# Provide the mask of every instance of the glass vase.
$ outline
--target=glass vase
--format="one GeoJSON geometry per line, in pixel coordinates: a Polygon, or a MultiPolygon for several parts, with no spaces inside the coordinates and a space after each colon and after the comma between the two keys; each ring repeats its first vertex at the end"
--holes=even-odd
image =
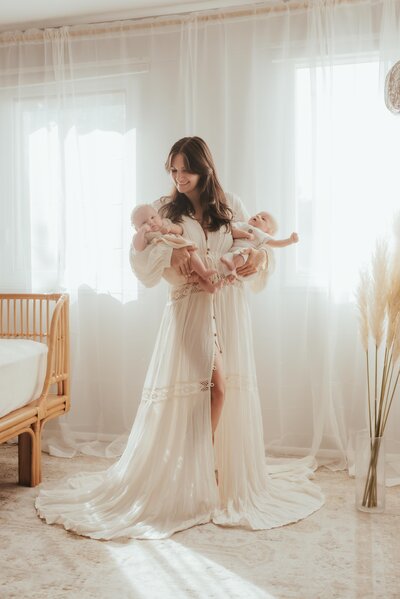
{"type": "Polygon", "coordinates": [[[371,437],[369,431],[361,431],[356,435],[355,454],[356,503],[357,510],[367,512],[380,513],[384,511],[385,507],[385,450],[383,437],[371,437]]]}

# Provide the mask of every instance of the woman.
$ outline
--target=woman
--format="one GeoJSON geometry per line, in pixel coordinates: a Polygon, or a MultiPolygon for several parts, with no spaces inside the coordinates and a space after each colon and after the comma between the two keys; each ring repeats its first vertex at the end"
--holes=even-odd
{"type": "MultiPolygon", "coordinates": [[[[49,523],[61,523],[65,528],[93,538],[108,539],[124,536],[139,538],[164,538],[191,526],[212,521],[217,524],[258,529],[271,528],[299,520],[319,508],[323,500],[319,489],[308,480],[311,471],[303,465],[284,470],[271,476],[266,471],[261,413],[254,364],[250,321],[243,283],[237,280],[214,294],[205,293],[191,280],[190,248],[173,249],[161,243],[139,252],[130,251],[132,268],[144,285],[153,286],[163,277],[172,285],[144,386],[141,403],[125,450],[119,461],[104,473],[75,477],[56,489],[41,492],[36,502],[39,515],[49,523]]],[[[172,148],[166,164],[176,187],[171,195],[154,203],[162,215],[181,225],[185,236],[193,241],[207,266],[217,270],[223,278],[220,258],[232,245],[231,223],[248,219],[238,198],[224,193],[218,181],[210,151],[204,141],[196,136],[177,141],[172,148]]],[[[237,272],[243,276],[258,272],[265,279],[265,265],[273,260],[269,250],[252,250],[246,264],[237,272]]]]}

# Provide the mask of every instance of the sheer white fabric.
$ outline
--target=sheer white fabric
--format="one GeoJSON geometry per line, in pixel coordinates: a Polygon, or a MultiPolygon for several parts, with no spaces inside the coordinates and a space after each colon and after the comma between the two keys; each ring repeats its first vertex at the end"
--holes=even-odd
{"type": "MultiPolygon", "coordinates": [[[[135,203],[150,202],[168,192],[169,182],[163,166],[170,145],[184,135],[201,135],[211,147],[223,186],[238,193],[251,213],[266,209],[276,216],[282,237],[297,229],[301,241],[296,246],[276,251],[277,269],[264,291],[250,297],[256,365],[261,400],[263,429],[268,453],[311,454],[345,468],[352,431],[366,426],[365,362],[359,338],[354,295],[360,267],[368,261],[376,236],[390,237],[392,213],[398,208],[398,167],[400,119],[384,107],[385,74],[400,58],[400,13],[398,0],[343,2],[315,0],[304,5],[288,2],[270,6],[260,3],[236,17],[216,12],[161,19],[0,35],[0,255],[1,289],[68,290],[71,294],[72,408],[69,416],[47,428],[47,448],[58,455],[103,451],[101,441],[118,441],[104,450],[119,455],[135,416],[165,301],[165,283],[146,291],[132,276],[126,256],[132,234],[128,216],[135,203]]],[[[399,453],[395,428],[400,416],[400,402],[394,400],[387,430],[390,453],[399,453]]]]}
{"type": "MultiPolygon", "coordinates": [[[[126,449],[120,460],[105,473],[93,475],[81,475],[52,490],[41,490],[36,502],[39,514],[49,523],[61,523],[68,529],[94,538],[109,539],[121,536],[140,538],[162,538],[194,525],[211,521],[226,526],[241,526],[251,529],[266,529],[297,521],[319,508],[323,501],[321,492],[309,479],[313,471],[302,463],[289,465],[273,477],[268,476],[265,462],[262,421],[252,345],[251,323],[243,283],[239,281],[214,294],[204,293],[197,285],[182,283],[172,286],[145,381],[141,402],[126,449]],[[226,392],[223,412],[215,437],[215,448],[212,443],[210,404],[211,377],[215,351],[221,354],[226,381],[226,392]],[[215,467],[218,471],[218,487],[215,478],[215,467]]],[[[199,254],[206,264],[222,273],[220,258],[232,245],[232,236],[223,229],[206,235],[197,220],[183,217],[184,236],[197,244],[199,254]]],[[[141,263],[144,274],[151,255],[163,252],[163,243],[132,255],[132,266],[141,263]]],[[[142,281],[150,286],[163,275],[163,264],[153,260],[142,281]]],[[[236,198],[233,208],[241,219],[245,216],[236,198]]]]}

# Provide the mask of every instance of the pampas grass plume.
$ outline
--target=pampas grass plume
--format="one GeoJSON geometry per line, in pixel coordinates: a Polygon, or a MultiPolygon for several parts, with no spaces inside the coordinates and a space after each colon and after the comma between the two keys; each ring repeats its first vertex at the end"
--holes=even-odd
{"type": "Polygon", "coordinates": [[[376,248],[372,258],[372,284],[370,290],[370,312],[369,319],[372,336],[374,338],[376,347],[380,347],[383,337],[387,304],[388,284],[387,249],[387,244],[384,240],[376,243],[376,248]]]}
{"type": "Polygon", "coordinates": [[[397,317],[394,329],[393,351],[393,364],[396,364],[400,356],[400,314],[398,314],[397,317]]]}
{"type": "Polygon", "coordinates": [[[395,245],[389,266],[387,242],[381,241],[377,243],[372,259],[370,276],[366,271],[360,272],[360,283],[357,292],[358,305],[360,314],[360,332],[362,344],[366,353],[366,363],[369,429],[371,446],[370,458],[362,502],[362,506],[370,508],[378,506],[377,493],[377,463],[379,448],[373,440],[384,435],[385,430],[392,404],[399,386],[400,372],[399,360],[400,356],[400,212],[394,220],[395,245]],[[372,359],[372,370],[370,366],[370,355],[368,351],[368,343],[369,333],[376,343],[372,359]],[[385,334],[385,351],[379,349],[381,344],[385,334]],[[369,379],[372,372],[372,381],[369,379]]]}
{"type": "Polygon", "coordinates": [[[368,300],[370,293],[370,282],[371,284],[370,276],[367,270],[365,270],[360,273],[360,282],[357,291],[357,302],[359,310],[360,335],[362,344],[365,351],[368,351],[369,325],[368,318],[368,300]]]}

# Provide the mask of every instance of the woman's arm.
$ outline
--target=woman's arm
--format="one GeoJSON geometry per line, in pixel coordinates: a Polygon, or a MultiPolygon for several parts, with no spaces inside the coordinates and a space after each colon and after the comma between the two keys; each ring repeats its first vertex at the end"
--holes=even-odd
{"type": "Polygon", "coordinates": [[[137,277],[145,287],[152,287],[159,283],[163,276],[164,270],[170,266],[172,252],[174,248],[162,243],[150,244],[142,251],[137,251],[131,243],[129,258],[132,270],[137,277]]]}
{"type": "Polygon", "coordinates": [[[259,249],[248,248],[242,252],[248,254],[248,258],[246,262],[240,267],[236,269],[238,275],[245,277],[256,273],[262,271],[268,271],[268,256],[266,251],[259,249]]]}
{"type": "MultiPolygon", "coordinates": [[[[268,277],[274,271],[274,257],[273,250],[265,244],[262,249],[251,249],[247,250],[248,255],[248,259],[242,267],[237,268],[237,273],[241,276],[245,277],[258,272],[257,278],[252,281],[252,290],[259,291],[265,287],[268,277]]],[[[232,224],[238,221],[243,220],[247,222],[249,218],[247,211],[239,197],[234,194],[226,193],[228,204],[233,211],[233,217],[232,224]]]]}
{"type": "MultiPolygon", "coordinates": [[[[191,266],[191,252],[196,250],[196,246],[188,246],[183,248],[169,248],[171,251],[169,264],[166,266],[173,268],[178,275],[182,275],[188,279],[191,275],[192,271],[191,266]]],[[[179,224],[173,223],[168,219],[162,219],[169,222],[169,232],[180,235],[183,235],[183,229],[179,224]]],[[[152,204],[159,212],[164,204],[169,201],[169,197],[163,197],[152,204]]],[[[163,243],[158,245],[164,245],[163,243]]]]}
{"type": "Polygon", "coordinates": [[[249,219],[249,215],[243,203],[239,197],[235,194],[228,192],[225,194],[228,205],[231,209],[233,213],[232,223],[233,225],[237,222],[241,221],[247,223],[249,219]]]}
{"type": "MultiPolygon", "coordinates": [[[[160,243],[158,244],[150,244],[142,251],[136,250],[133,244],[131,244],[130,253],[130,261],[131,267],[134,273],[144,286],[149,287],[155,286],[161,279],[164,274],[164,270],[172,267],[178,275],[183,275],[189,278],[191,271],[191,264],[190,254],[195,248],[189,247],[174,249],[166,244],[160,243]]],[[[168,200],[168,198],[162,198],[152,203],[157,212],[168,200]]]]}
{"type": "Polygon", "coordinates": [[[174,248],[172,252],[170,265],[177,273],[182,275],[189,278],[193,271],[191,265],[191,252],[197,249],[193,246],[189,246],[182,248],[174,248]]]}
{"type": "MultiPolygon", "coordinates": [[[[164,274],[164,270],[170,266],[172,251],[173,248],[164,243],[152,244],[147,245],[143,251],[138,251],[132,242],[130,249],[129,257],[132,270],[141,283],[146,287],[152,287],[159,283],[164,274]]],[[[164,202],[164,199],[162,198],[152,204],[158,211],[164,202]]]]}

